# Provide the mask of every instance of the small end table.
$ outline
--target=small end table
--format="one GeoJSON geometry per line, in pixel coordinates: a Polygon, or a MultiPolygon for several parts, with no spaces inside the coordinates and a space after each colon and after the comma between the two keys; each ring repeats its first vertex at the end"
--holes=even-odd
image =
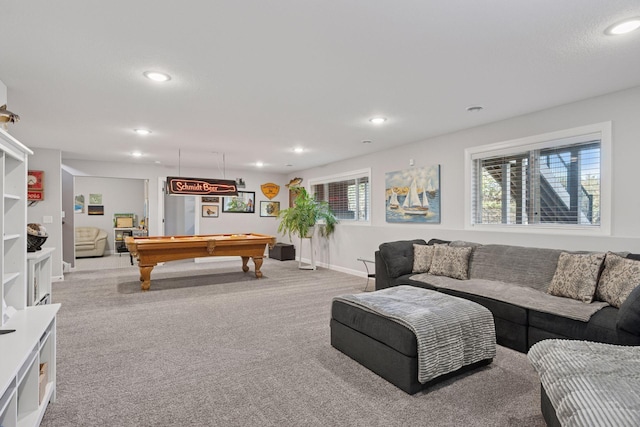
{"type": "Polygon", "coordinates": [[[368,266],[369,264],[373,264],[375,267],[375,261],[363,258],[357,258],[357,261],[361,261],[364,265],[367,273],[367,281],[364,290],[365,291],[367,290],[370,278],[375,278],[375,272],[371,273],[368,266]]]}

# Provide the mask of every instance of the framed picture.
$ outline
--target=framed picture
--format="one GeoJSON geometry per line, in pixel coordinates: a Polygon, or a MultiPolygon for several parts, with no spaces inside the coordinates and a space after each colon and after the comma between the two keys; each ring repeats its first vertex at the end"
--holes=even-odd
{"type": "Polygon", "coordinates": [[[102,204],[102,194],[90,194],[89,197],[89,204],[92,205],[98,205],[102,204]]]}
{"type": "Polygon", "coordinates": [[[214,217],[218,217],[219,215],[219,206],[217,205],[209,205],[211,204],[204,205],[203,203],[202,208],[202,217],[210,217],[208,218],[214,217]]]}
{"type": "Polygon", "coordinates": [[[220,197],[218,196],[202,196],[201,199],[202,203],[219,203],[220,201],[220,197]]]}
{"type": "Polygon", "coordinates": [[[102,205],[90,205],[87,207],[87,211],[88,215],[104,215],[104,206],[102,205]]]}
{"type": "Polygon", "coordinates": [[[76,195],[75,197],[74,208],[74,212],[77,213],[84,213],[85,209],[85,200],[84,195],[76,195]]]}
{"type": "Polygon", "coordinates": [[[222,212],[247,213],[255,213],[255,192],[243,192],[239,191],[237,196],[228,196],[223,197],[222,212]]]}
{"type": "Polygon", "coordinates": [[[280,202],[274,201],[260,201],[260,217],[277,217],[279,213],[280,209],[280,202]]]}
{"type": "Polygon", "coordinates": [[[385,173],[385,200],[386,222],[395,223],[441,223],[440,184],[440,164],[427,167],[415,168],[385,173]]]}

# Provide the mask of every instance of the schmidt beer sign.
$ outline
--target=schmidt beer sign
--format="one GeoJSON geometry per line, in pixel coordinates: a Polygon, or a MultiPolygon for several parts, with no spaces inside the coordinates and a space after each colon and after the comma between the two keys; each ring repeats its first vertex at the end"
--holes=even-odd
{"type": "Polygon", "coordinates": [[[167,190],[168,194],[187,195],[215,195],[230,196],[237,195],[237,191],[236,182],[233,180],[223,180],[199,178],[171,177],[167,177],[167,190]]]}

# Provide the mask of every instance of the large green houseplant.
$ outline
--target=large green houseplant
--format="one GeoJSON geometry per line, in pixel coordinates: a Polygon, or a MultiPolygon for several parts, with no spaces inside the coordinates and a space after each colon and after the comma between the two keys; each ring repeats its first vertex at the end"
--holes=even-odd
{"type": "Polygon", "coordinates": [[[284,234],[288,235],[290,239],[292,234],[296,235],[302,238],[310,237],[317,223],[319,234],[323,237],[328,237],[335,231],[335,227],[338,221],[331,208],[327,202],[316,200],[312,195],[308,193],[304,187],[293,186],[289,188],[295,194],[294,205],[291,207],[280,211],[278,217],[281,221],[278,227],[278,232],[284,234]]]}

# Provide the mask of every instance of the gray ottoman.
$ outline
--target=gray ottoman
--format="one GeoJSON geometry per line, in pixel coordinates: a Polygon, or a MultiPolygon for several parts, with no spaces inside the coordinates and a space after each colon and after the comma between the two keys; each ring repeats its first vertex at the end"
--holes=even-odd
{"type": "MultiPolygon", "coordinates": [[[[495,330],[491,313],[484,307],[470,301],[433,291],[407,286],[400,286],[369,293],[336,297],[332,303],[331,318],[331,345],[407,393],[413,394],[435,383],[452,376],[490,363],[495,355],[495,330]],[[470,362],[423,382],[419,381],[420,367],[419,352],[424,353],[424,336],[419,342],[414,331],[415,327],[393,317],[397,317],[394,313],[390,314],[360,299],[365,298],[375,300],[377,296],[387,298],[390,294],[398,300],[408,300],[412,303],[431,305],[431,308],[418,307],[419,313],[418,320],[432,329],[429,339],[448,341],[467,352],[472,346],[481,346],[480,357],[473,356],[470,362]],[[470,323],[482,323],[483,327],[470,331],[470,323]],[[458,330],[464,337],[459,340],[450,338],[458,330]],[[419,293],[419,298],[415,297],[415,292],[419,293]],[[477,322],[473,319],[477,316],[477,322]]],[[[434,357],[432,361],[422,355],[424,371],[424,363],[441,363],[442,357],[434,357]]]]}

